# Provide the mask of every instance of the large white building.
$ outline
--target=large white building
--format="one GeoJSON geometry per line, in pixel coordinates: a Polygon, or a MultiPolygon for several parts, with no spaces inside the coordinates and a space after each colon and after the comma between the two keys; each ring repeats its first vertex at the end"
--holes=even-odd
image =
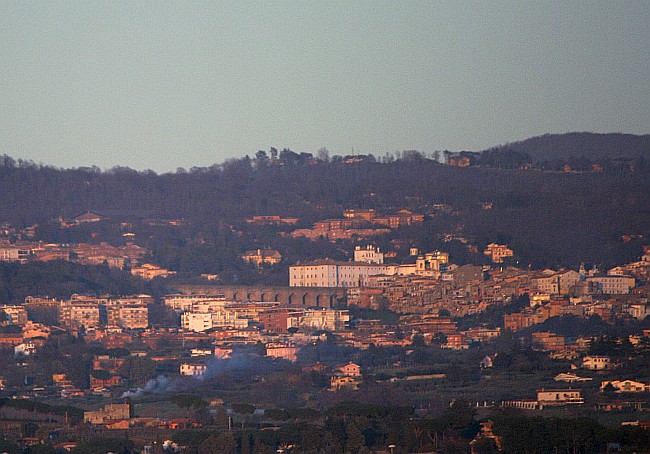
{"type": "Polygon", "coordinates": [[[198,303],[212,304],[221,307],[226,303],[226,299],[223,297],[215,297],[204,295],[193,295],[173,294],[163,296],[163,301],[166,306],[178,312],[190,311],[194,310],[194,305],[198,303]]]}
{"type": "Polygon", "coordinates": [[[623,276],[601,276],[597,277],[588,277],[587,281],[594,289],[595,293],[612,294],[628,294],[635,285],[635,278],[623,276]]]}
{"type": "Polygon", "coordinates": [[[357,247],[354,252],[355,261],[346,262],[329,259],[321,259],[307,263],[290,266],[290,286],[317,287],[340,287],[353,288],[367,286],[370,276],[416,275],[434,277],[439,277],[444,267],[449,262],[449,255],[439,251],[435,251],[418,256],[414,263],[402,264],[383,264],[383,253],[370,245],[365,248],[357,247]]]}
{"type": "Polygon", "coordinates": [[[181,317],[181,321],[183,328],[198,332],[205,331],[209,329],[219,327],[223,328],[228,327],[242,329],[249,327],[249,319],[241,317],[234,311],[229,311],[225,310],[211,313],[193,312],[184,312],[181,317]]]}
{"type": "Polygon", "coordinates": [[[0,245],[0,261],[7,262],[18,262],[25,263],[29,258],[30,254],[30,250],[26,248],[23,248],[11,245],[0,245]]]}
{"type": "Polygon", "coordinates": [[[359,287],[364,285],[369,276],[382,275],[386,274],[391,275],[396,274],[397,269],[397,265],[375,264],[360,262],[349,262],[337,261],[330,259],[322,259],[301,265],[294,265],[290,267],[290,286],[313,287],[359,287]]]}
{"type": "Polygon", "coordinates": [[[379,248],[378,248],[369,245],[364,248],[360,246],[356,246],[354,253],[354,262],[361,262],[373,264],[384,264],[384,253],[380,252],[379,248]]]}
{"type": "Polygon", "coordinates": [[[349,323],[350,319],[349,310],[319,309],[309,309],[304,311],[301,317],[298,317],[298,325],[318,329],[336,330],[341,329],[349,323]]]}

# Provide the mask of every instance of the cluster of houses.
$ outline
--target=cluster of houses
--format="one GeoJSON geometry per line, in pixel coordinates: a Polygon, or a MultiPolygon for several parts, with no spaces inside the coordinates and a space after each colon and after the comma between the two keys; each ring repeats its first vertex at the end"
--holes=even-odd
{"type": "Polygon", "coordinates": [[[123,246],[113,246],[103,242],[96,244],[85,243],[73,244],[47,244],[42,242],[22,241],[11,242],[4,239],[0,244],[0,261],[25,263],[29,261],[46,261],[61,260],[74,262],[86,265],[101,265],[105,264],[112,268],[123,269],[136,264],[146,254],[147,250],[130,242],[123,246]]]}
{"type": "MultiPolygon", "coordinates": [[[[600,395],[595,396],[593,403],[595,409],[607,411],[628,409],[633,410],[642,410],[644,406],[644,399],[636,399],[628,397],[637,394],[642,394],[650,392],[650,384],[628,379],[615,380],[602,380],[599,387],[600,395]],[[608,394],[609,393],[619,396],[613,399],[608,394]],[[626,399],[620,398],[627,395],[626,399]]],[[[541,410],[547,407],[552,407],[570,405],[583,405],[585,401],[582,390],[569,387],[565,388],[542,389],[537,391],[536,399],[520,399],[504,400],[499,404],[503,407],[515,408],[527,410],[541,410]]],[[[585,355],[578,364],[572,364],[574,370],[582,369],[588,371],[603,373],[609,371],[613,371],[619,366],[609,356],[595,355],[585,355]]],[[[593,377],[582,377],[573,372],[559,373],[553,378],[557,382],[564,382],[574,386],[593,381],[593,377]]],[[[480,363],[481,368],[492,368],[494,356],[486,356],[480,363]]],[[[645,335],[650,334],[650,330],[646,330],[645,335]]]]}
{"type": "Polygon", "coordinates": [[[343,218],[321,220],[315,223],[312,229],[298,229],[291,232],[290,237],[305,237],[314,240],[322,237],[332,241],[355,238],[366,238],[389,233],[392,229],[424,222],[424,215],[413,213],[407,210],[401,210],[395,213],[386,215],[379,215],[373,208],[363,210],[346,210],[343,214],[343,218]]]}

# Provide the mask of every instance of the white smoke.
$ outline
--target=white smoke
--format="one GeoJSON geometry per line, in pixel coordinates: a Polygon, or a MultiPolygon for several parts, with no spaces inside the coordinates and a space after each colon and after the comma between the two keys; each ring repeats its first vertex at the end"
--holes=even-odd
{"type": "Polygon", "coordinates": [[[167,377],[161,375],[157,377],[146,382],[146,384],[142,387],[137,388],[135,391],[127,391],[123,393],[122,398],[131,397],[139,397],[146,393],[161,393],[169,390],[170,386],[170,383],[167,377]]]}

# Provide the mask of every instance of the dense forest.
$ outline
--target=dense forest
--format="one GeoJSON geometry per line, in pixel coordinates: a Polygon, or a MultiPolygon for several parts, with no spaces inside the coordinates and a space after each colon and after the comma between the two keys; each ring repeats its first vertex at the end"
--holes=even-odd
{"type": "Polygon", "coordinates": [[[344,209],[371,208],[385,214],[404,208],[425,215],[425,223],[395,230],[372,241],[387,250],[398,244],[412,244],[423,250],[441,249],[450,252],[455,263],[485,263],[481,250],[490,242],[507,243],[515,252],[519,266],[578,266],[581,262],[606,267],[638,259],[640,247],[650,235],[650,169],[640,156],[634,166],[611,166],[597,172],[559,172],[491,165],[495,159],[513,157],[511,151],[494,149],[483,152],[483,164],[460,168],[443,164],[414,150],[383,156],[329,156],[324,149],[316,155],[272,148],[269,152],[258,151],[253,158],[232,159],[218,165],[163,174],[120,167],[103,172],[96,168],[59,169],[4,157],[0,158],[0,220],[21,228],[38,223],[39,239],[60,242],[106,240],[114,244],[125,242],[117,226],[126,221],[139,230],[135,241],[153,251],[152,261],[182,272],[225,273],[231,282],[278,281],[289,263],[324,256],[342,258],[358,241],[343,241],[339,244],[293,239],[278,234],[291,228],[272,226],[250,226],[244,220],[255,215],[276,215],[300,218],[298,227],[309,227],[317,220],[342,216],[344,209]],[[265,279],[243,263],[232,265],[243,251],[258,247],[274,247],[286,257],[279,269],[269,270],[265,279]],[[63,230],[50,220],[75,216],[89,209],[109,217],[108,223],[63,230]],[[151,219],[187,219],[185,227],[153,229],[139,222],[151,219]],[[449,242],[449,236],[462,240],[449,242]]]}

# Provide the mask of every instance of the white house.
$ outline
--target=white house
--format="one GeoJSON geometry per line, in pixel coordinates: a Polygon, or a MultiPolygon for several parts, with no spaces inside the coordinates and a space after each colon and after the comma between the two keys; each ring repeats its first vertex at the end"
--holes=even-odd
{"type": "Polygon", "coordinates": [[[192,364],[184,363],[180,365],[180,374],[186,376],[192,376],[197,378],[201,378],[207,370],[207,366],[204,364],[192,364]]]}

